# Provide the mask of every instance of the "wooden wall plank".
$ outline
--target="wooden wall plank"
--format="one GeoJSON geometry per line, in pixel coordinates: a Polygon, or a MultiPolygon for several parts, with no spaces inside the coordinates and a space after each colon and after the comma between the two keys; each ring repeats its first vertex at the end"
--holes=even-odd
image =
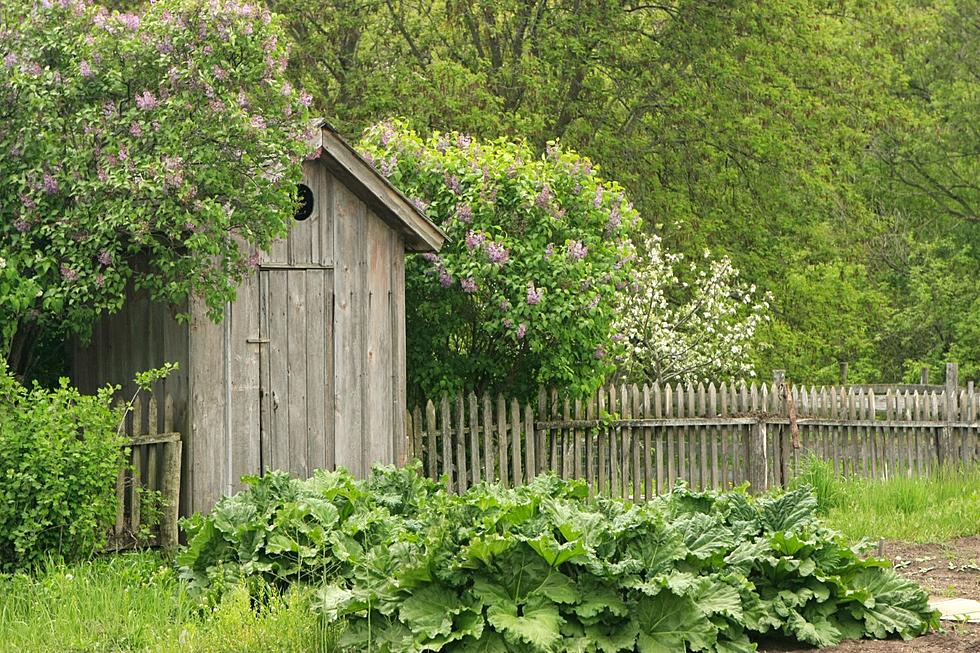
{"type": "MultiPolygon", "coordinates": [[[[336,464],[345,467],[360,478],[366,473],[363,462],[364,440],[363,412],[364,398],[364,352],[363,331],[359,327],[363,319],[363,302],[362,263],[366,257],[366,209],[353,193],[335,179],[331,178],[331,202],[334,231],[334,348],[336,464]]],[[[430,450],[429,454],[434,456],[435,452],[430,450]]]]}
{"type": "Polygon", "coordinates": [[[230,357],[229,363],[230,405],[226,408],[229,412],[226,427],[230,426],[228,437],[231,491],[238,491],[242,487],[240,480],[243,475],[254,475],[260,472],[260,444],[259,343],[255,342],[259,335],[259,284],[258,273],[250,276],[238,287],[236,299],[230,306],[226,318],[229,322],[225,333],[229,336],[224,344],[230,357]]]}
{"type": "Polygon", "coordinates": [[[367,212],[366,247],[367,258],[364,264],[364,279],[366,286],[363,298],[363,311],[358,325],[365,333],[365,362],[363,422],[364,464],[365,472],[376,462],[394,462],[392,435],[394,423],[392,396],[394,391],[392,372],[391,302],[391,256],[393,231],[373,213],[367,212]]]}

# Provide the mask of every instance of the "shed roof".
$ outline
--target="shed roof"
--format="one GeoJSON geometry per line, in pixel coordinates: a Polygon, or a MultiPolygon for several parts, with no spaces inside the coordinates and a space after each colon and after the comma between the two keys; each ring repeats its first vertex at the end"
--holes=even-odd
{"type": "Polygon", "coordinates": [[[446,238],[446,234],[420,211],[415,205],[351,147],[332,126],[322,120],[311,144],[314,153],[311,159],[322,160],[329,170],[384,221],[404,235],[407,248],[417,252],[439,251],[446,238]]]}

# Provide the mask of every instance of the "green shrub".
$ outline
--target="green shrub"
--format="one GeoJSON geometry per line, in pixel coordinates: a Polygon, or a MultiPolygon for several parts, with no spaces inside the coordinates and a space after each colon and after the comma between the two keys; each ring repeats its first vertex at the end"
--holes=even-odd
{"type": "Polygon", "coordinates": [[[111,408],[111,388],[104,388],[96,396],[83,396],[63,378],[58,387],[50,390],[37,386],[27,389],[13,378],[0,360],[0,572],[32,566],[49,556],[73,561],[88,556],[105,544],[107,529],[114,518],[116,509],[115,482],[118,470],[123,463],[120,438],[116,432],[121,413],[111,408]]]}
{"type": "Polygon", "coordinates": [[[345,472],[321,473],[311,481],[251,479],[249,491],[221,501],[211,516],[191,522],[191,544],[180,561],[183,574],[201,589],[276,573],[297,581],[303,568],[324,571],[313,607],[326,619],[347,621],[340,645],[351,651],[678,651],[750,653],[758,636],[774,635],[821,647],[860,637],[915,636],[938,624],[923,589],[897,575],[886,560],[861,557],[840,535],[820,525],[810,487],[756,500],[741,492],[699,494],[679,485],[672,494],[640,507],[604,498],[589,500],[586,485],[541,475],[529,486],[511,489],[480,484],[460,497],[416,476],[415,470],[380,469],[369,482],[353,482],[345,472]],[[334,582],[321,585],[329,573],[334,582]]]}

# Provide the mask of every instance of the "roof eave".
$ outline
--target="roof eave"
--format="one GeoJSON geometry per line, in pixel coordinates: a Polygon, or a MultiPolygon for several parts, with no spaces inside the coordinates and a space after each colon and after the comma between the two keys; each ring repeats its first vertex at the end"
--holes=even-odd
{"type": "Polygon", "coordinates": [[[404,235],[407,249],[417,252],[435,252],[440,250],[446,239],[446,234],[430,220],[402,193],[396,188],[362,157],[327,122],[322,122],[310,144],[315,158],[321,158],[334,175],[347,186],[383,220],[404,235]]]}

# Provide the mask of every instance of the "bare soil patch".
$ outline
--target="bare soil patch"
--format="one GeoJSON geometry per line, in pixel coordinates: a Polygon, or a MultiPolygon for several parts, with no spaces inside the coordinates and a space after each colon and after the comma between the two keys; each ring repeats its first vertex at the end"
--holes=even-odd
{"type": "MultiPolygon", "coordinates": [[[[970,536],[939,544],[916,544],[900,542],[885,542],[883,555],[893,561],[898,572],[922,585],[933,598],[970,598],[980,600],[980,536],[970,536]]],[[[869,640],[847,641],[838,646],[823,650],[830,653],[980,653],[980,624],[961,624],[943,621],[939,631],[911,640],[869,640]]],[[[768,641],[760,643],[759,650],[763,652],[795,653],[813,649],[799,649],[781,642],[768,641]]]]}

